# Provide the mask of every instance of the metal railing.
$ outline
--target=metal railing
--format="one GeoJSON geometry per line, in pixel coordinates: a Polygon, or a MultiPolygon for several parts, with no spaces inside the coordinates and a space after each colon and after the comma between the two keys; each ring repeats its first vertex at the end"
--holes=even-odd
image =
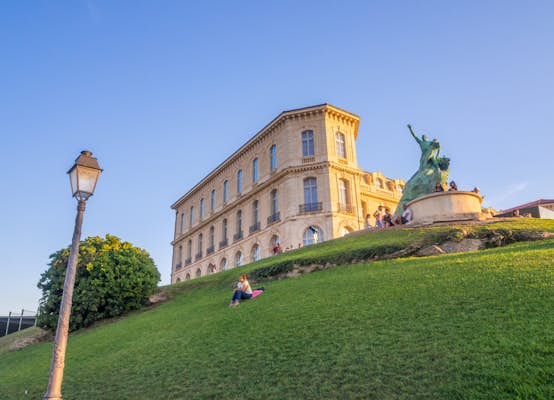
{"type": "Polygon", "coordinates": [[[241,231],[238,232],[233,235],[233,238],[235,242],[241,240],[243,237],[243,232],[241,231]]]}
{"type": "Polygon", "coordinates": [[[203,256],[203,254],[201,250],[200,252],[198,252],[195,256],[195,261],[196,261],[200,260],[203,256]]]}
{"type": "Polygon", "coordinates": [[[190,265],[192,263],[192,259],[190,256],[189,258],[185,259],[185,266],[190,265]]]}
{"type": "Polygon", "coordinates": [[[299,212],[302,213],[313,212],[322,210],[322,202],[318,202],[316,203],[308,203],[300,204],[299,207],[299,212]]]}
{"type": "Polygon", "coordinates": [[[228,240],[226,237],[225,239],[219,242],[219,248],[221,249],[227,246],[228,244],[228,240]]]}
{"type": "Polygon", "coordinates": [[[36,326],[37,320],[37,316],[35,311],[26,310],[22,309],[20,314],[18,315],[10,311],[8,316],[0,316],[0,337],[20,331],[30,327],[36,326]],[[31,313],[33,315],[24,315],[27,313],[31,313]]]}
{"type": "Polygon", "coordinates": [[[270,225],[279,221],[280,221],[280,212],[277,212],[271,215],[267,218],[267,225],[270,225]]]}
{"type": "Polygon", "coordinates": [[[260,222],[258,222],[249,227],[249,233],[251,234],[259,230],[260,230],[260,222]]]}
{"type": "Polygon", "coordinates": [[[207,256],[208,255],[214,253],[215,247],[214,245],[211,246],[206,249],[207,256]]]}
{"type": "Polygon", "coordinates": [[[180,262],[176,264],[175,269],[177,270],[182,268],[182,263],[180,262]]]}
{"type": "Polygon", "coordinates": [[[338,204],[337,202],[338,211],[340,212],[353,213],[353,208],[351,204],[347,203],[343,203],[339,202],[338,204]]]}

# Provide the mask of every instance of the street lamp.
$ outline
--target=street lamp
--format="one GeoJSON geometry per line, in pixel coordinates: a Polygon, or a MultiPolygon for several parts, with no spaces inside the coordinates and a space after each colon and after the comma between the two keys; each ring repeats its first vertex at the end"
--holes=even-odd
{"type": "Polygon", "coordinates": [[[83,216],[87,199],[93,195],[98,178],[102,170],[90,151],[82,151],[75,163],[68,172],[70,179],[72,194],[78,201],[77,213],[70,252],[68,260],[63,292],[55,339],[48,386],[44,399],[62,399],[61,390],[64,369],[65,355],[68,337],[69,324],[76,271],[76,267],[78,256],[83,216]]]}

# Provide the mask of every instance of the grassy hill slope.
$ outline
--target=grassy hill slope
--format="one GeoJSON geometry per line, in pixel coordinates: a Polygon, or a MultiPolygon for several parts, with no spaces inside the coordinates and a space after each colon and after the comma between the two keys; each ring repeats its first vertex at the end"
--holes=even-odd
{"type": "MultiPolygon", "coordinates": [[[[325,243],[248,266],[168,288],[175,298],[148,311],[134,314],[115,322],[72,335],[69,343],[63,389],[64,399],[174,399],[197,398],[232,399],[296,399],[345,398],[356,399],[468,398],[477,399],[554,398],[554,239],[520,243],[479,252],[420,258],[407,258],[344,266],[290,279],[267,282],[265,294],[234,309],[227,308],[231,283],[240,272],[284,262],[288,256],[309,261],[309,257],[335,256],[373,246],[391,248],[398,242],[407,243],[441,233],[439,228],[428,230],[387,231],[325,243]]],[[[52,344],[42,344],[0,355],[0,398],[7,399],[40,399],[46,389],[52,344]]],[[[554,230],[554,224],[523,221],[504,225],[514,229],[532,229],[554,230]]]]}

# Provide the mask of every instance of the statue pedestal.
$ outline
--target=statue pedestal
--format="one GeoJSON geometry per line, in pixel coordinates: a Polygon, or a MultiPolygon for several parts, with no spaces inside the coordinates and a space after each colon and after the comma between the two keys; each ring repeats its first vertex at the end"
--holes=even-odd
{"type": "Polygon", "coordinates": [[[424,225],[441,222],[455,221],[482,220],[481,203],[483,198],[474,192],[456,191],[449,192],[440,192],[428,194],[415,199],[404,206],[412,210],[413,217],[411,223],[424,225]]]}

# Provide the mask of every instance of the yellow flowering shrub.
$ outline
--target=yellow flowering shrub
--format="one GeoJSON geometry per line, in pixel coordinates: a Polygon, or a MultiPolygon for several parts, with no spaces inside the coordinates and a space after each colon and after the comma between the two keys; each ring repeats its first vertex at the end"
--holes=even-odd
{"type": "MultiPolygon", "coordinates": [[[[146,250],[139,248],[112,235],[107,234],[104,238],[98,236],[85,239],[80,244],[70,324],[70,330],[74,330],[90,325],[95,321],[120,315],[148,304],[148,297],[152,294],[160,279],[160,275],[152,259],[146,250]]],[[[56,327],[63,289],[69,252],[69,248],[64,248],[51,255],[49,267],[41,276],[38,286],[43,292],[40,302],[38,324],[43,327],[54,330],[56,327]]]]}

